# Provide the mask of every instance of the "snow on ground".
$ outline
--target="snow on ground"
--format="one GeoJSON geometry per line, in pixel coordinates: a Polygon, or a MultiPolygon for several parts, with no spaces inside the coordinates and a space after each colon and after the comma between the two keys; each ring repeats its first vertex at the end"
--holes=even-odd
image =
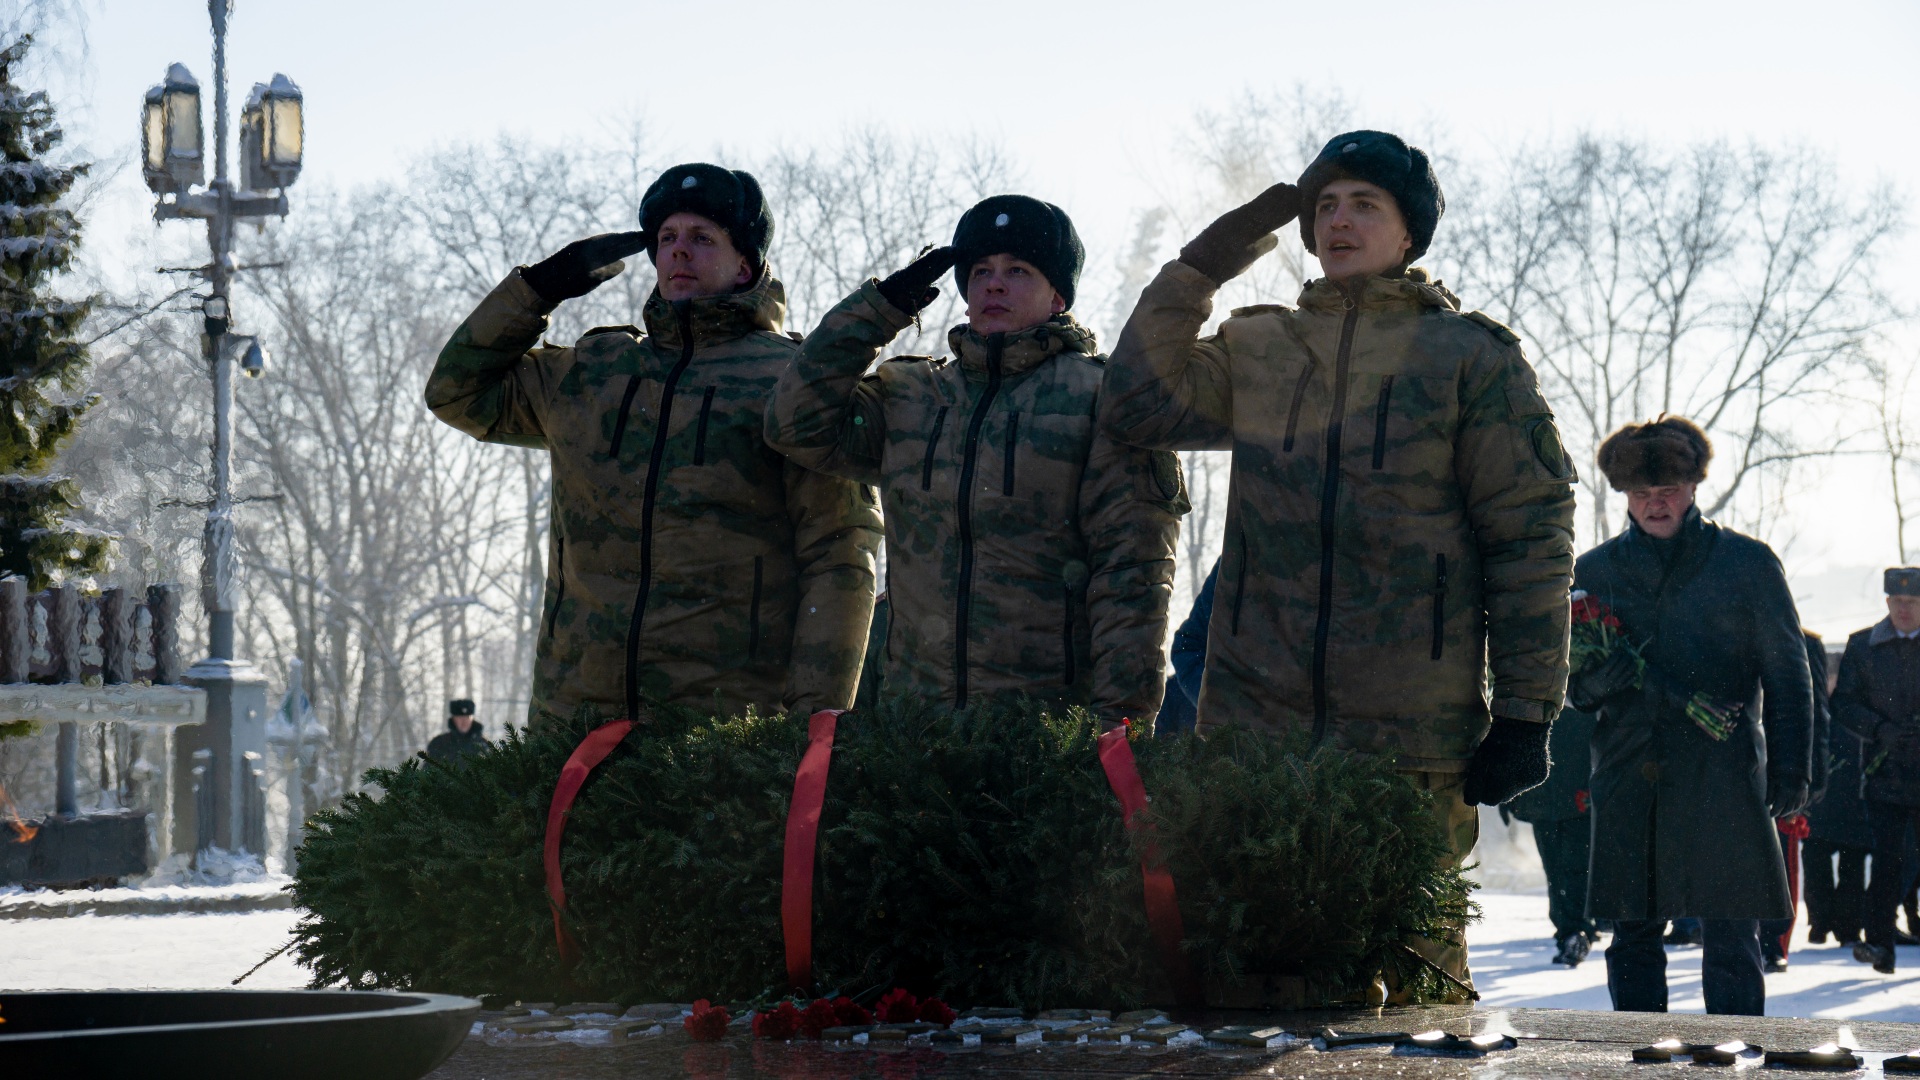
{"type": "MultiPolygon", "coordinates": [[[[23,989],[138,987],[167,988],[224,987],[289,939],[297,910],[238,913],[109,916],[0,920],[0,988],[23,989]]],[[[1573,970],[1551,965],[1551,930],[1542,893],[1484,892],[1477,894],[1484,918],[1469,929],[1471,961],[1484,1007],[1610,1008],[1605,986],[1604,937],[1589,960],[1573,970]]],[[[1899,974],[1881,977],[1837,945],[1808,946],[1802,929],[1797,930],[1788,972],[1768,977],[1768,1014],[1920,1022],[1920,947],[1899,948],[1899,974]]],[[[1668,949],[1671,1002],[1674,1011],[1702,1012],[1699,948],[1668,949]]],[[[308,974],[285,954],[245,981],[247,989],[303,987],[308,974]]]]}

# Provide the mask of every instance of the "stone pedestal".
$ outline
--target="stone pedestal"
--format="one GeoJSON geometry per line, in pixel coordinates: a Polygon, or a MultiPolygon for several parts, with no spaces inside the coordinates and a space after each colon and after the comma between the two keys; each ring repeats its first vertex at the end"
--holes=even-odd
{"type": "Polygon", "coordinates": [[[267,679],[246,660],[202,659],[185,672],[181,681],[206,692],[205,723],[179,729],[176,738],[174,764],[177,813],[174,822],[174,849],[196,851],[203,836],[208,844],[231,851],[245,850],[249,837],[258,837],[264,828],[264,807],[259,799],[249,798],[243,785],[253,784],[246,754],[265,755],[268,712],[267,679]],[[210,797],[198,801],[187,797],[194,787],[195,752],[207,750],[205,782],[210,786],[210,797]],[[208,806],[212,819],[204,831],[196,819],[199,805],[208,806]]]}

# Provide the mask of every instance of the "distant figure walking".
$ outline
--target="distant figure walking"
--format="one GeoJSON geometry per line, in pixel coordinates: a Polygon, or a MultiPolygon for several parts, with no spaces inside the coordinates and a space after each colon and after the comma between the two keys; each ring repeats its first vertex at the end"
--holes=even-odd
{"type": "Polygon", "coordinates": [[[468,755],[479,753],[490,745],[483,733],[483,726],[475,717],[475,703],[469,699],[455,699],[449,702],[445,731],[431,739],[425,753],[431,759],[454,762],[468,755]]]}

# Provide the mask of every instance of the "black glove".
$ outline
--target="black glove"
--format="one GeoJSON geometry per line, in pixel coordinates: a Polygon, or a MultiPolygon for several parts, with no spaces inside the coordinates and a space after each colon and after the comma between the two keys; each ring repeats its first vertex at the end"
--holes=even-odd
{"type": "Polygon", "coordinates": [[[1767,803],[1770,816],[1775,819],[1791,818],[1805,810],[1809,801],[1809,782],[1807,778],[1793,774],[1776,776],[1770,774],[1767,789],[1767,803]]]}
{"type": "Polygon", "coordinates": [[[942,246],[925,252],[913,262],[879,283],[878,290],[889,303],[908,315],[916,314],[933,301],[940,292],[933,284],[955,266],[958,260],[958,250],[950,246],[942,246]]]}
{"type": "Polygon", "coordinates": [[[1465,775],[1462,797],[1468,805],[1499,805],[1543,783],[1548,777],[1551,764],[1548,745],[1551,724],[1497,717],[1490,730],[1472,757],[1465,775]]]}
{"type": "Polygon", "coordinates": [[[1291,184],[1277,183],[1246,204],[1228,212],[1209,225],[1180,252],[1179,260],[1221,285],[1242,273],[1258,259],[1279,244],[1273,233],[1296,218],[1300,212],[1298,188],[1291,184]]]}
{"type": "Polygon", "coordinates": [[[522,278],[547,303],[554,304],[589,293],[624,270],[623,258],[646,249],[646,234],[641,231],[601,234],[571,243],[546,259],[522,270],[522,278]]]}
{"type": "Polygon", "coordinates": [[[1581,712],[1594,712],[1609,700],[1637,688],[1641,672],[1633,656],[1625,650],[1617,650],[1598,666],[1570,673],[1568,685],[1568,701],[1581,712]]]}

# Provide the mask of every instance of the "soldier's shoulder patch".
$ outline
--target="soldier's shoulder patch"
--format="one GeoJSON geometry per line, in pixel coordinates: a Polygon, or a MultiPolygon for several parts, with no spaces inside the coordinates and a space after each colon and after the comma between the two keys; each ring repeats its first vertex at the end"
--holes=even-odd
{"type": "Polygon", "coordinates": [[[1243,318],[1269,314],[1273,315],[1282,316],[1289,314],[1293,309],[1285,304],[1259,304],[1230,309],[1229,318],[1243,318]]]}
{"type": "Polygon", "coordinates": [[[1509,327],[1481,311],[1474,310],[1461,313],[1464,318],[1480,326],[1504,344],[1511,345],[1518,344],[1520,339],[1509,327]]]}
{"type": "Polygon", "coordinates": [[[629,324],[620,324],[618,325],[598,326],[589,329],[581,336],[581,340],[604,334],[623,334],[632,336],[637,338],[643,335],[639,328],[629,324]]]}

